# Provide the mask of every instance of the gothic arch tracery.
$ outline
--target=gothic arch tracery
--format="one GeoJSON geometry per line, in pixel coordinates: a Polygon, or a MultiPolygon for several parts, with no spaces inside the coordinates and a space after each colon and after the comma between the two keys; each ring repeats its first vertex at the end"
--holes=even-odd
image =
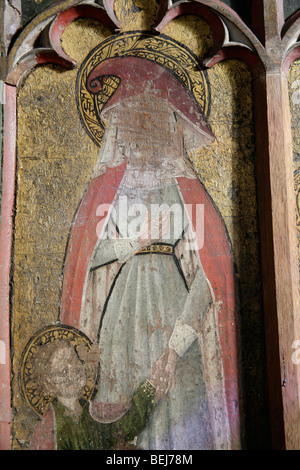
{"type": "MultiPolygon", "coordinates": [[[[285,21],[283,13],[283,4],[274,0],[253,0],[252,5],[263,17],[258,28],[247,25],[235,11],[223,2],[212,0],[196,0],[192,2],[176,2],[172,4],[167,1],[161,1],[157,20],[152,29],[152,33],[158,36],[170,22],[183,16],[192,15],[204,20],[211,28],[214,44],[201,60],[203,67],[209,70],[217,64],[230,59],[239,60],[246,64],[252,74],[254,97],[254,111],[256,131],[256,165],[258,188],[264,302],[266,331],[267,359],[270,368],[269,385],[272,391],[270,395],[271,409],[271,421],[273,425],[273,447],[297,447],[297,438],[300,434],[294,431],[299,425],[299,415],[295,412],[298,402],[298,370],[287,357],[286,351],[289,338],[297,338],[298,328],[297,320],[299,288],[298,280],[296,224],[294,218],[294,198],[287,74],[292,63],[300,58],[299,30],[300,26],[299,9],[285,21]],[[282,226],[282,232],[277,231],[282,226]]],[[[102,7],[95,1],[88,2],[64,0],[50,5],[15,35],[8,49],[4,81],[6,85],[6,131],[4,147],[4,189],[2,207],[2,217],[6,224],[6,233],[2,231],[1,256],[5,250],[3,277],[6,299],[1,306],[4,318],[4,343],[9,339],[9,294],[10,258],[7,254],[7,247],[12,240],[12,216],[14,204],[15,168],[15,120],[16,93],[32,70],[41,65],[55,64],[67,69],[76,68],[79,64],[62,49],[61,40],[64,31],[72,22],[84,17],[98,21],[109,29],[112,35],[118,34],[121,26],[114,9],[115,0],[104,0],[102,7]]],[[[7,384],[9,374],[9,362],[5,361],[6,369],[3,373],[7,384]]],[[[9,393],[6,387],[3,407],[9,403],[9,393]]],[[[9,435],[9,418],[3,418],[7,431],[9,435]]]]}

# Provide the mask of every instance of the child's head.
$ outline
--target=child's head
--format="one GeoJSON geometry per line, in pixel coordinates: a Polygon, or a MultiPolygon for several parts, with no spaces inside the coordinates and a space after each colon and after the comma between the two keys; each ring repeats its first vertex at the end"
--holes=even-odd
{"type": "Polygon", "coordinates": [[[37,380],[47,393],[58,398],[69,398],[80,397],[81,393],[87,382],[87,375],[85,363],[80,358],[75,347],[67,341],[63,339],[59,339],[54,342],[42,345],[36,357],[34,366],[37,380]]]}

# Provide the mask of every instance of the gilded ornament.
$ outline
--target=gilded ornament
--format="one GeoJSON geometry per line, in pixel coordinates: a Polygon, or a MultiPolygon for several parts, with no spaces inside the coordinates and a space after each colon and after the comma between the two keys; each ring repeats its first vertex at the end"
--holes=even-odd
{"type": "MultiPolygon", "coordinates": [[[[45,391],[42,384],[38,383],[37,376],[34,365],[35,360],[41,346],[55,342],[58,340],[64,340],[69,343],[74,347],[76,347],[82,344],[90,351],[92,344],[88,338],[80,331],[68,326],[59,325],[48,327],[35,335],[28,343],[24,351],[21,362],[20,371],[20,385],[26,401],[30,407],[38,416],[42,416],[47,409],[53,398],[50,394],[45,391]]],[[[94,391],[94,387],[96,378],[93,370],[88,368],[87,381],[82,393],[82,398],[86,400],[90,399],[94,391]]]]}

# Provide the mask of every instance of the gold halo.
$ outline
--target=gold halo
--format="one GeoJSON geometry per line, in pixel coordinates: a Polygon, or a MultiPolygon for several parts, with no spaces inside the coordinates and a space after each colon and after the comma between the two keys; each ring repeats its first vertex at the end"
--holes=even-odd
{"type": "MultiPolygon", "coordinates": [[[[19,381],[20,379],[20,387],[27,403],[30,407],[38,416],[42,416],[45,412],[53,398],[53,397],[46,392],[41,385],[36,383],[34,376],[33,362],[41,346],[52,343],[58,340],[65,340],[74,347],[83,344],[90,350],[92,343],[87,336],[75,328],[65,325],[50,326],[37,333],[27,344],[25,348],[21,359],[19,381]]],[[[87,376],[87,382],[81,395],[85,400],[89,400],[93,395],[96,379],[95,371],[88,369],[87,376]]]]}
{"type": "Polygon", "coordinates": [[[118,57],[137,57],[154,62],[170,71],[185,87],[193,96],[203,116],[207,118],[210,111],[210,87],[206,71],[202,69],[195,55],[186,47],[165,35],[154,36],[150,33],[144,32],[129,32],[119,34],[107,39],[94,49],[83,62],[77,76],[76,90],[77,106],[83,125],[95,144],[101,147],[105,126],[100,116],[101,111],[116,89],[119,83],[107,83],[106,92],[94,95],[89,92],[86,86],[87,78],[92,70],[105,60],[118,57]]]}

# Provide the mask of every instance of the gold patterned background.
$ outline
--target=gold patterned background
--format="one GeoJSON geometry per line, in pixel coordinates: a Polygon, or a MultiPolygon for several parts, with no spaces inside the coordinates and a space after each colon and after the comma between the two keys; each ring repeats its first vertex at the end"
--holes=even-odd
{"type": "MultiPolygon", "coordinates": [[[[89,183],[97,158],[98,148],[87,134],[81,123],[76,106],[76,78],[79,68],[67,71],[55,66],[44,66],[36,69],[30,74],[18,92],[17,181],[13,275],[13,292],[12,339],[13,361],[12,399],[15,413],[12,425],[13,449],[26,449],[33,429],[36,423],[36,418],[24,400],[18,382],[19,363],[25,346],[36,331],[58,321],[65,251],[72,219],[85,189],[89,183]]],[[[232,245],[240,307],[241,338],[241,359],[245,373],[244,413],[248,418],[249,434],[256,435],[258,427],[263,435],[265,409],[261,397],[264,392],[264,379],[262,341],[263,334],[260,292],[259,255],[254,158],[254,144],[251,76],[248,68],[239,61],[231,60],[219,64],[208,71],[211,90],[211,110],[209,121],[216,138],[213,144],[190,155],[198,175],[213,199],[226,225],[232,245]]],[[[62,40],[64,50],[81,65],[87,53],[109,36],[109,32],[100,24],[87,20],[78,20],[66,28],[62,40]]],[[[201,59],[213,42],[210,27],[198,18],[188,16],[174,21],[166,27],[163,33],[187,46],[201,59]]]]}
{"type": "Polygon", "coordinates": [[[293,62],[290,68],[288,74],[290,103],[292,127],[293,148],[294,170],[295,194],[296,212],[298,235],[299,264],[299,271],[300,269],[300,127],[299,123],[300,113],[300,60],[293,62]]]}

